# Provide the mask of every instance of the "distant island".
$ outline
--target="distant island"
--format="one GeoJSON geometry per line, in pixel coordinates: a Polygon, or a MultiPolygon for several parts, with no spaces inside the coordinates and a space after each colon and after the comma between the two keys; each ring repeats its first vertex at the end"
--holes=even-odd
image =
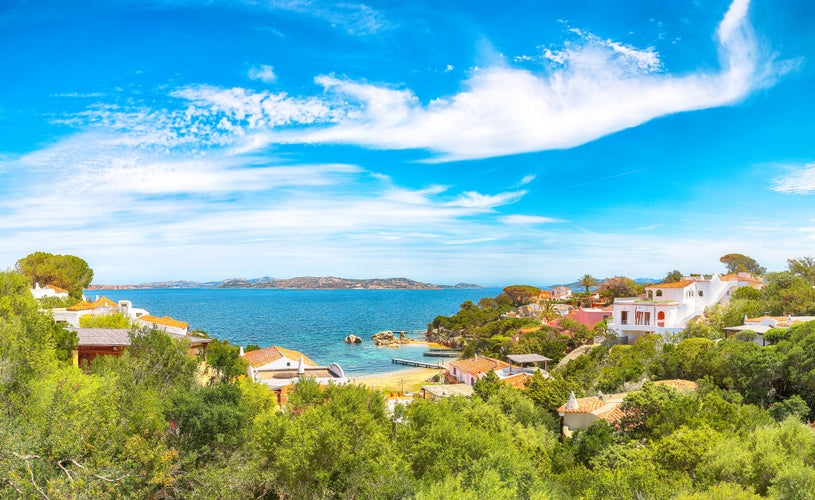
{"type": "Polygon", "coordinates": [[[299,277],[284,279],[266,277],[250,279],[238,278],[208,282],[186,281],[167,281],[136,284],[112,285],[92,284],[87,287],[88,290],[115,290],[163,288],[266,288],[289,289],[372,289],[425,290],[448,289],[479,289],[483,287],[470,283],[461,283],[454,285],[440,285],[421,282],[404,278],[351,279],[328,276],[326,277],[299,277]]]}

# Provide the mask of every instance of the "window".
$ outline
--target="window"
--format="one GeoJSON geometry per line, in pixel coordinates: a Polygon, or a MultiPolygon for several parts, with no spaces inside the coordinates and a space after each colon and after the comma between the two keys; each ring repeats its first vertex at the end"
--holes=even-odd
{"type": "Polygon", "coordinates": [[[624,325],[628,324],[628,311],[621,311],[621,324],[624,325]]]}
{"type": "Polygon", "coordinates": [[[665,321],[665,312],[663,311],[659,311],[657,315],[657,326],[662,327],[664,327],[665,321]]]}
{"type": "Polygon", "coordinates": [[[699,290],[698,294],[701,298],[703,295],[703,290],[699,290]]]}
{"type": "Polygon", "coordinates": [[[650,312],[640,311],[635,312],[635,325],[641,325],[645,326],[650,325],[650,312]]]}
{"type": "Polygon", "coordinates": [[[662,297],[663,295],[663,291],[661,290],[657,290],[656,292],[656,296],[658,297],[662,297]]]}

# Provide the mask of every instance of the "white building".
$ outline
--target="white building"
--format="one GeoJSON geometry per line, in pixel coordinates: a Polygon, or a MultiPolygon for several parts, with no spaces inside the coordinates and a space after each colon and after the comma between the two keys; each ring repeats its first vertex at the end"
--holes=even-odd
{"type": "Polygon", "coordinates": [[[89,315],[96,316],[111,315],[109,314],[120,313],[133,321],[143,316],[149,315],[145,309],[132,307],[132,302],[125,300],[121,300],[116,303],[105,297],[97,297],[94,302],[90,302],[83,300],[76,304],[65,308],[56,308],[49,310],[57,323],[63,323],[73,327],[80,327],[80,317],[89,315]]]}
{"type": "Polygon", "coordinates": [[[30,290],[34,298],[38,299],[46,297],[66,298],[70,295],[68,291],[59,287],[52,285],[48,285],[45,287],[40,287],[39,283],[35,283],[35,286],[30,290]]]}
{"type": "Polygon", "coordinates": [[[681,332],[693,320],[704,313],[705,308],[718,304],[727,304],[733,291],[742,286],[762,287],[763,283],[746,273],[741,273],[720,277],[715,274],[710,278],[691,277],[675,282],[645,286],[645,295],[637,298],[618,298],[614,301],[612,322],[607,324],[608,329],[615,332],[620,341],[628,342],[648,333],[656,333],[664,335],[681,332]]]}
{"type": "Polygon", "coordinates": [[[295,383],[302,377],[314,378],[318,384],[347,384],[348,380],[342,368],[336,363],[326,366],[320,366],[302,353],[278,346],[273,346],[240,354],[249,364],[247,375],[254,380],[264,384],[273,389],[278,389],[295,383]]]}

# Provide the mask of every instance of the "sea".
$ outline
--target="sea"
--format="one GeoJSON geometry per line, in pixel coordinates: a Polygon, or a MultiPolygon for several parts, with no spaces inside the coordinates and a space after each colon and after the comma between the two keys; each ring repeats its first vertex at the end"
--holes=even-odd
{"type": "Polygon", "coordinates": [[[484,297],[494,297],[502,293],[500,288],[421,290],[302,290],[280,289],[203,289],[164,289],[96,290],[84,292],[88,299],[104,296],[114,301],[130,300],[134,307],[143,308],[155,316],[167,316],[189,323],[190,330],[201,329],[211,336],[238,345],[256,344],[262,347],[277,345],[302,352],[322,366],[337,362],[349,376],[397,371],[407,367],[392,363],[392,358],[432,362],[440,359],[422,356],[428,347],[421,345],[408,345],[397,348],[375,347],[370,336],[382,330],[405,331],[409,338],[423,340],[427,325],[438,315],[448,316],[456,313],[462,303],[468,300],[475,302],[484,297]],[[363,344],[349,345],[343,341],[351,333],[363,338],[363,344]]]}

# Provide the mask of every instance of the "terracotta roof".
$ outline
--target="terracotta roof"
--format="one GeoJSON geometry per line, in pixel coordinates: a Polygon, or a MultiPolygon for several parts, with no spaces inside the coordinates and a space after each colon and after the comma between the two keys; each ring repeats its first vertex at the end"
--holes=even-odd
{"type": "Polygon", "coordinates": [[[188,323],[182,321],[176,320],[168,316],[161,317],[157,317],[150,315],[144,315],[137,318],[137,320],[153,324],[179,328],[184,329],[188,328],[188,323]]]}
{"type": "Polygon", "coordinates": [[[666,380],[654,381],[654,385],[660,385],[670,387],[680,392],[687,392],[696,391],[698,388],[698,384],[692,381],[680,379],[670,379],[666,380]]]}
{"type": "Polygon", "coordinates": [[[526,373],[522,372],[508,376],[502,379],[501,378],[501,382],[506,385],[510,386],[514,388],[524,388],[527,380],[532,377],[526,373]]]}
{"type": "Polygon", "coordinates": [[[694,283],[694,280],[683,280],[675,282],[669,283],[665,283],[650,285],[645,286],[646,289],[659,288],[684,288],[694,283]]]}
{"type": "Polygon", "coordinates": [[[106,297],[100,297],[91,304],[94,308],[99,307],[118,307],[118,304],[114,302],[106,297]]]}
{"type": "Polygon", "coordinates": [[[577,399],[578,407],[574,409],[567,409],[565,404],[558,408],[558,413],[590,413],[607,404],[607,403],[597,397],[591,396],[592,397],[579,398],[577,399]]]}
{"type": "Polygon", "coordinates": [[[476,376],[490,371],[499,370],[510,366],[508,363],[503,361],[483,356],[475,356],[477,357],[466,359],[451,361],[448,366],[455,367],[461,371],[476,376]]]}
{"type": "Polygon", "coordinates": [[[51,289],[58,293],[68,293],[68,291],[62,288],[58,287],[54,285],[47,285],[46,289],[47,288],[51,289]]]}
{"type": "Polygon", "coordinates": [[[308,366],[318,366],[315,362],[300,352],[291,350],[278,346],[272,346],[265,348],[244,353],[243,358],[254,368],[260,367],[277,360],[284,358],[284,357],[292,360],[298,363],[301,356],[303,356],[304,364],[308,366]]]}
{"type": "Polygon", "coordinates": [[[751,275],[740,275],[740,273],[733,273],[721,276],[718,278],[723,281],[742,281],[759,284],[764,284],[763,280],[762,280],[751,275]]]}
{"type": "Polygon", "coordinates": [[[618,403],[611,408],[607,411],[595,413],[595,415],[609,423],[613,423],[618,421],[627,415],[626,414],[618,403]]]}
{"type": "Polygon", "coordinates": [[[83,300],[73,305],[65,308],[67,309],[65,310],[72,311],[91,310],[95,307],[90,303],[86,301],[83,300]]]}

